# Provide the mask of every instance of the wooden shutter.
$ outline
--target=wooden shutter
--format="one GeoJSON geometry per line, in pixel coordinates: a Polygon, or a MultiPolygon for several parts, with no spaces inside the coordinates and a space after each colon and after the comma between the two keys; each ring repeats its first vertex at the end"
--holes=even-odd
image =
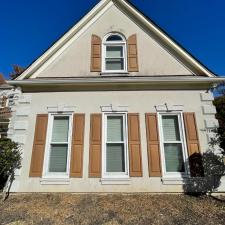
{"type": "Polygon", "coordinates": [[[70,177],[82,177],[83,171],[83,156],[84,140],[84,136],[85,118],[85,114],[74,114],[73,119],[73,125],[72,144],[71,156],[70,173],[70,177]]]}
{"type": "Polygon", "coordinates": [[[142,163],[141,148],[140,131],[139,118],[139,114],[133,113],[129,113],[128,116],[128,134],[129,156],[130,172],[130,176],[133,177],[142,177],[142,163]]]}
{"type": "Polygon", "coordinates": [[[90,67],[91,72],[101,72],[101,38],[96,35],[92,35],[91,44],[91,69],[90,67]]]}
{"type": "Polygon", "coordinates": [[[138,59],[137,42],[137,38],[135,33],[134,35],[130,36],[127,41],[128,49],[128,71],[131,72],[138,72],[139,70],[138,63],[138,59]]]}
{"type": "Polygon", "coordinates": [[[198,135],[197,126],[196,122],[195,113],[191,112],[187,112],[183,114],[184,116],[184,121],[186,134],[187,146],[188,153],[189,157],[189,161],[190,171],[192,176],[203,176],[203,171],[202,158],[200,152],[200,147],[198,135]]]}
{"type": "Polygon", "coordinates": [[[158,130],[157,114],[155,113],[146,113],[146,126],[147,140],[148,156],[149,172],[149,176],[155,177],[159,177],[162,175],[161,172],[161,167],[160,148],[160,144],[158,130]]]}
{"type": "Polygon", "coordinates": [[[187,142],[188,152],[189,156],[190,156],[195,153],[200,153],[200,149],[198,135],[196,121],[195,117],[195,113],[184,113],[184,119],[185,127],[187,142]]]}
{"type": "Polygon", "coordinates": [[[1,100],[1,107],[3,107],[3,108],[7,106],[7,99],[9,99],[5,96],[3,96],[1,100]]]}
{"type": "Polygon", "coordinates": [[[101,157],[102,135],[102,114],[91,114],[90,121],[90,140],[89,159],[89,177],[101,177],[101,157]]]}
{"type": "Polygon", "coordinates": [[[42,175],[43,164],[45,147],[46,138],[47,130],[48,118],[48,114],[38,114],[36,120],[36,124],[34,138],[33,148],[31,161],[30,172],[29,176],[32,177],[41,177],[42,175]]]}

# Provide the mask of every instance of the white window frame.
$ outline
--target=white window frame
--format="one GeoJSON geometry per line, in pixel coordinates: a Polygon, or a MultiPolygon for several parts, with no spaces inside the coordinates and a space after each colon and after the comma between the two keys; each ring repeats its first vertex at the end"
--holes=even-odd
{"type": "Polygon", "coordinates": [[[158,112],[157,115],[159,126],[158,125],[160,140],[160,151],[161,155],[162,171],[162,176],[165,178],[179,178],[181,179],[189,177],[190,173],[188,158],[187,146],[186,141],[185,132],[184,127],[183,114],[182,112],[158,112]],[[183,158],[184,164],[184,172],[167,172],[166,169],[165,155],[164,144],[166,143],[180,143],[182,147],[183,158]],[[178,121],[180,137],[180,141],[164,141],[163,131],[162,120],[162,116],[166,115],[164,116],[174,115],[178,117],[178,121]]]}
{"type": "Polygon", "coordinates": [[[127,73],[127,45],[126,40],[121,34],[117,33],[108,33],[104,38],[102,44],[102,72],[105,73],[127,73]],[[122,46],[123,50],[123,57],[120,57],[124,59],[124,69],[122,70],[107,70],[106,67],[106,52],[107,46],[122,46]],[[123,39],[120,41],[107,41],[107,38],[111,36],[112,35],[117,35],[121,37],[123,39]]]}
{"type": "Polygon", "coordinates": [[[42,178],[69,178],[70,173],[70,169],[71,151],[71,146],[72,134],[73,114],[71,113],[49,113],[48,116],[47,136],[46,141],[45,151],[44,160],[44,164],[42,178]],[[64,142],[63,144],[68,144],[67,159],[67,165],[66,172],[49,172],[49,168],[51,144],[53,125],[54,117],[69,117],[69,123],[68,138],[68,142],[64,142]]]}
{"type": "MultiPolygon", "coordinates": [[[[128,143],[128,128],[127,124],[128,124],[127,116],[127,112],[104,112],[106,113],[102,113],[102,122],[103,120],[102,127],[102,171],[102,178],[113,178],[117,179],[124,178],[129,178],[129,162],[128,143]],[[125,143],[124,144],[124,152],[125,172],[107,172],[106,169],[107,168],[106,163],[107,163],[106,158],[106,144],[109,143],[108,141],[107,143],[107,117],[109,116],[123,116],[123,129],[124,141],[120,143],[125,143]]],[[[120,142],[111,142],[112,143],[118,143],[120,142]]]]}

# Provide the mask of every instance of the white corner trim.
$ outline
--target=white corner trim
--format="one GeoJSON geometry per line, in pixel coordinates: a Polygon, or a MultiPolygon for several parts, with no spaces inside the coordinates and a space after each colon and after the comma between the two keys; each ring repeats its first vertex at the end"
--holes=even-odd
{"type": "Polygon", "coordinates": [[[28,128],[28,121],[16,121],[14,124],[14,130],[27,130],[28,128]]]}
{"type": "Polygon", "coordinates": [[[30,112],[30,107],[19,107],[16,112],[16,116],[29,116],[30,112]]]}
{"type": "Polygon", "coordinates": [[[76,106],[66,106],[62,104],[60,104],[56,106],[49,106],[48,105],[47,110],[49,113],[53,112],[51,113],[60,112],[74,112],[76,108],[76,106]]]}
{"type": "Polygon", "coordinates": [[[128,106],[123,106],[111,104],[107,106],[100,106],[102,112],[128,112],[128,106]]]}
{"type": "Polygon", "coordinates": [[[156,110],[157,112],[161,112],[176,111],[184,111],[184,105],[171,105],[166,103],[162,105],[155,105],[156,110]]]}
{"type": "Polygon", "coordinates": [[[18,101],[20,103],[27,103],[27,104],[31,103],[32,97],[31,95],[24,95],[20,96],[20,97],[18,101]]]}
{"type": "Polygon", "coordinates": [[[20,144],[25,144],[26,142],[26,140],[27,136],[25,135],[13,135],[12,138],[12,140],[20,144]]]}
{"type": "Polygon", "coordinates": [[[100,180],[102,185],[130,185],[131,183],[131,179],[129,178],[103,178],[100,180]]]}
{"type": "Polygon", "coordinates": [[[214,114],[212,115],[216,114],[216,108],[212,105],[204,105],[202,106],[203,112],[203,114],[214,114]]]}
{"type": "Polygon", "coordinates": [[[216,138],[216,133],[210,132],[211,133],[206,133],[208,143],[209,142],[210,142],[216,138]]]}
{"type": "Polygon", "coordinates": [[[68,178],[41,178],[40,180],[40,184],[43,185],[69,185],[70,183],[70,179],[68,178]]]}
{"type": "Polygon", "coordinates": [[[213,101],[214,99],[214,98],[211,92],[207,92],[209,93],[200,93],[201,99],[203,101],[213,101]]]}
{"type": "Polygon", "coordinates": [[[219,126],[218,120],[216,119],[205,119],[205,127],[208,128],[218,128],[219,126]]]}

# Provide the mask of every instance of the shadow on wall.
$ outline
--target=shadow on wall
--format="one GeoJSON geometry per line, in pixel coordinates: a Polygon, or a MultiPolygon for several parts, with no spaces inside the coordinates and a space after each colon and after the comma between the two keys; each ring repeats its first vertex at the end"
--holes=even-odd
{"type": "Polygon", "coordinates": [[[0,192],[2,192],[4,187],[7,180],[5,177],[4,178],[2,174],[0,174],[0,192]]]}
{"type": "Polygon", "coordinates": [[[185,193],[189,195],[199,196],[201,195],[210,194],[213,192],[215,192],[220,185],[221,183],[221,177],[225,175],[225,167],[223,159],[223,155],[215,153],[214,154],[214,150],[209,149],[208,151],[202,154],[196,153],[192,154],[189,158],[189,163],[191,175],[191,178],[187,179],[184,179],[184,183],[183,188],[185,193]]]}

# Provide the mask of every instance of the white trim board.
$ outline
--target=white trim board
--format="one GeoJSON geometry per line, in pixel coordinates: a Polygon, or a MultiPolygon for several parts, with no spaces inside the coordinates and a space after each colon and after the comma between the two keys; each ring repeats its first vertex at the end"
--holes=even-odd
{"type": "Polygon", "coordinates": [[[133,18],[143,27],[155,36],[155,39],[159,42],[173,55],[180,61],[182,62],[195,74],[211,77],[216,76],[212,73],[200,63],[196,60],[187,52],[176,43],[154,24],[149,20],[144,17],[141,13],[125,0],[101,0],[92,10],[73,27],[61,38],[40,57],[24,71],[21,75],[16,78],[16,80],[22,80],[30,77],[35,78],[35,76],[31,76],[38,70],[42,70],[44,65],[45,66],[49,59],[53,57],[53,59],[58,55],[62,53],[62,51],[70,45],[71,41],[77,38],[94,22],[113,5],[116,5],[119,9],[132,18],[133,18]]]}

